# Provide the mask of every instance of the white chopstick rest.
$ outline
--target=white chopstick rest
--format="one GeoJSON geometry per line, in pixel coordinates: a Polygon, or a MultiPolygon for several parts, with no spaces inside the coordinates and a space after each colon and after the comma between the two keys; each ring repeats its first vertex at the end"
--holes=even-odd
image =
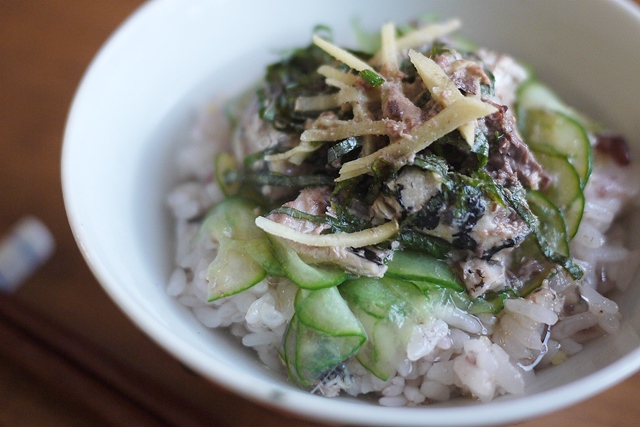
{"type": "Polygon", "coordinates": [[[29,216],[21,219],[0,242],[0,291],[9,293],[14,291],[33,273],[50,258],[54,250],[55,244],[53,236],[49,230],[41,221],[34,217],[29,216]]]}

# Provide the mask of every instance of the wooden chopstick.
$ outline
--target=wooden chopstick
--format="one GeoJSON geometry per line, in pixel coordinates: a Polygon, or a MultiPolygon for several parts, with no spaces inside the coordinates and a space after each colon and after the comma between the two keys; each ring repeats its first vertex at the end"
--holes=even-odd
{"type": "Polygon", "coordinates": [[[193,427],[210,426],[222,426],[219,420],[212,419],[178,395],[149,379],[133,368],[111,358],[102,350],[76,333],[58,326],[12,296],[0,294],[0,351],[6,359],[37,377],[41,382],[91,411],[107,425],[152,427],[167,426],[193,427]]]}

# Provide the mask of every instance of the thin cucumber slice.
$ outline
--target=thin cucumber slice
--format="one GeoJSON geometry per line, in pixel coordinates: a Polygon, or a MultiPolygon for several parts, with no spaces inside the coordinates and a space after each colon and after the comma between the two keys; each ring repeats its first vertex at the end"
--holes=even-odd
{"type": "Polygon", "coordinates": [[[567,229],[567,236],[570,241],[575,236],[581,220],[584,208],[585,200],[581,185],[580,178],[575,169],[564,156],[557,154],[551,154],[544,152],[534,150],[534,155],[547,173],[551,176],[552,182],[549,188],[540,192],[562,212],[567,229]]]}
{"type": "Polygon", "coordinates": [[[268,237],[266,235],[261,238],[257,238],[244,240],[229,240],[226,244],[235,249],[248,255],[256,262],[266,270],[267,275],[271,276],[282,277],[286,275],[280,263],[277,259],[273,248],[268,237]]]}
{"type": "Polygon", "coordinates": [[[462,291],[465,289],[461,282],[451,270],[446,262],[420,252],[408,250],[395,251],[393,258],[388,264],[386,275],[411,281],[432,283],[444,286],[455,290],[462,291]]]}
{"type": "Polygon", "coordinates": [[[224,151],[217,154],[214,159],[214,170],[216,181],[225,196],[231,196],[237,194],[240,187],[240,183],[229,180],[229,176],[234,173],[237,173],[238,167],[235,157],[230,153],[224,151]]]}
{"type": "Polygon", "coordinates": [[[485,313],[498,314],[504,307],[504,301],[510,297],[510,294],[502,290],[501,292],[487,293],[478,298],[472,300],[468,310],[470,314],[481,314],[485,313]]]}
{"type": "MultiPolygon", "coordinates": [[[[384,320],[379,320],[372,322],[362,321],[369,338],[356,355],[357,360],[368,370],[377,377],[385,381],[395,372],[400,361],[406,357],[406,348],[413,325],[414,324],[408,324],[399,328],[395,325],[384,320]]],[[[359,313],[355,311],[356,315],[359,313]]]]}
{"type": "Polygon", "coordinates": [[[328,374],[349,357],[355,355],[367,338],[365,331],[336,288],[334,287],[315,291],[299,290],[295,300],[295,314],[285,335],[284,346],[284,357],[290,377],[297,383],[307,387],[316,383],[328,374]]]}
{"type": "Polygon", "coordinates": [[[536,203],[536,198],[547,200],[541,204],[544,206],[549,205],[553,208],[551,214],[558,217],[562,226],[561,230],[566,237],[566,226],[562,217],[562,213],[550,202],[537,192],[529,191],[529,194],[521,189],[512,192],[501,189],[500,194],[509,205],[520,216],[530,229],[531,235],[534,239],[544,258],[562,267],[575,279],[581,278],[584,274],[583,269],[578,265],[567,255],[554,251],[554,245],[548,243],[548,239],[543,232],[543,227],[542,220],[546,220],[546,218],[539,219],[539,215],[544,216],[544,212],[540,212],[540,209],[536,209],[536,213],[531,205],[536,203]]]}
{"type": "MultiPolygon", "coordinates": [[[[563,257],[569,257],[569,241],[567,235],[566,227],[562,212],[548,199],[541,193],[537,191],[531,191],[527,193],[527,200],[530,210],[538,219],[540,223],[540,230],[539,244],[542,246],[546,245],[555,253],[563,257]]],[[[541,248],[544,253],[545,248],[541,248]]]]}
{"type": "Polygon", "coordinates": [[[518,88],[517,95],[516,109],[518,120],[523,119],[528,111],[539,109],[549,110],[562,113],[571,117],[576,117],[575,111],[569,107],[559,98],[555,92],[535,78],[526,81],[518,88]]]}
{"type": "Polygon", "coordinates": [[[236,294],[248,289],[258,283],[266,277],[266,271],[247,254],[236,250],[221,246],[217,255],[213,262],[208,267],[206,278],[209,283],[207,296],[209,302],[236,294]]]}
{"type": "Polygon", "coordinates": [[[366,331],[368,339],[357,353],[356,357],[360,363],[372,373],[385,381],[395,370],[405,354],[406,347],[411,333],[416,325],[427,322],[432,316],[431,304],[423,292],[410,282],[389,277],[379,279],[361,277],[356,279],[349,280],[339,287],[340,292],[366,331]]]}
{"type": "Polygon", "coordinates": [[[512,269],[520,268],[525,263],[536,259],[537,268],[529,275],[525,279],[516,289],[517,295],[521,297],[525,297],[543,285],[544,281],[557,272],[556,265],[552,262],[546,259],[540,250],[533,235],[529,235],[527,239],[518,247],[514,249],[513,257],[516,261],[512,269]]]}
{"type": "Polygon", "coordinates": [[[349,280],[340,286],[339,291],[351,306],[356,306],[369,315],[378,319],[388,319],[391,312],[401,318],[413,314],[423,314],[429,311],[425,296],[414,284],[403,280],[387,277],[381,278],[360,277],[349,280]]]}
{"type": "Polygon", "coordinates": [[[580,224],[583,217],[585,205],[585,198],[583,193],[580,192],[581,196],[577,197],[569,206],[565,207],[563,212],[567,229],[567,236],[570,242],[574,238],[578,230],[580,224]]]}
{"type": "Polygon", "coordinates": [[[570,204],[582,191],[580,185],[580,178],[575,169],[568,161],[565,157],[558,153],[550,153],[541,151],[533,150],[536,159],[551,178],[551,184],[549,188],[542,193],[558,207],[561,208],[570,204]]]}
{"type": "Polygon", "coordinates": [[[296,368],[297,358],[297,354],[298,332],[300,328],[300,323],[297,316],[294,314],[289,323],[283,339],[283,349],[281,355],[287,370],[288,376],[300,389],[310,385],[312,383],[302,379],[296,368]]]}
{"type": "Polygon", "coordinates": [[[590,131],[595,131],[600,130],[600,126],[584,115],[568,105],[550,88],[535,78],[531,78],[526,81],[518,88],[517,95],[516,110],[518,122],[523,124],[527,112],[532,110],[541,109],[558,112],[572,118],[580,123],[586,129],[590,131]]]}
{"type": "Polygon", "coordinates": [[[446,305],[450,304],[473,315],[486,313],[497,314],[503,309],[504,300],[508,298],[508,291],[489,292],[477,298],[471,298],[466,291],[461,292],[453,290],[449,288],[435,287],[431,286],[423,289],[428,299],[439,305],[446,305]]]}
{"type": "Polygon", "coordinates": [[[267,273],[271,275],[282,275],[282,270],[274,254],[266,234],[255,225],[255,219],[259,213],[258,207],[252,202],[239,197],[230,197],[225,199],[209,211],[201,227],[201,233],[206,233],[214,240],[218,242],[218,252],[208,268],[206,277],[208,282],[208,300],[210,301],[236,294],[245,290],[256,284],[266,277],[267,273]]]}
{"type": "Polygon", "coordinates": [[[285,276],[301,288],[310,290],[326,288],[337,286],[349,278],[349,274],[339,267],[330,265],[311,265],[302,260],[295,250],[291,247],[282,239],[275,236],[268,236],[274,250],[275,256],[283,271],[285,276]]]}
{"type": "Polygon", "coordinates": [[[239,197],[229,197],[224,199],[210,210],[207,214],[201,227],[202,231],[207,233],[217,239],[246,240],[265,237],[267,234],[255,225],[255,219],[259,213],[259,208],[253,201],[239,197]]]}
{"type": "Polygon", "coordinates": [[[566,157],[579,175],[581,189],[585,186],[591,173],[592,167],[592,151],[590,142],[587,132],[577,121],[566,115],[548,110],[535,109],[528,111],[523,123],[521,123],[524,140],[533,150],[540,152],[557,153],[566,157]]]}
{"type": "Polygon", "coordinates": [[[359,336],[364,340],[366,336],[361,324],[354,315],[336,287],[332,287],[318,290],[310,290],[300,289],[295,298],[294,307],[299,319],[304,325],[333,336],[359,336]]]}

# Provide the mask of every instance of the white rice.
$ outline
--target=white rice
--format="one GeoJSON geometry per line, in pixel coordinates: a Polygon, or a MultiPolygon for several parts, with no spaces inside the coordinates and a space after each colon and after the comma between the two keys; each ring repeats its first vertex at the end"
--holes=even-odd
{"type": "MultiPolygon", "coordinates": [[[[372,394],[385,406],[411,406],[445,401],[454,397],[472,395],[484,402],[504,393],[522,393],[533,374],[527,367],[536,362],[539,368],[558,363],[582,350],[584,340],[618,331],[620,321],[617,304],[601,294],[609,286],[623,291],[631,282],[640,261],[637,251],[626,248],[622,238],[625,234],[611,225],[640,191],[640,179],[625,178],[629,173],[638,174],[634,168],[620,169],[607,159],[600,159],[595,163],[593,175],[585,191],[587,200],[582,223],[571,245],[572,254],[585,269],[585,277],[577,283],[561,273],[549,280],[548,287],[555,292],[541,290],[524,300],[508,300],[501,315],[485,314],[474,316],[452,306],[443,306],[430,323],[417,326],[411,335],[405,359],[398,365],[395,375],[383,382],[351,359],[347,364],[346,374],[320,384],[313,392],[327,396],[372,394]],[[585,305],[584,309],[575,313],[563,312],[563,301],[575,301],[576,306],[585,305]]],[[[191,137],[185,144],[177,159],[180,174],[184,182],[168,195],[167,202],[175,219],[176,239],[176,268],[168,280],[167,293],[192,310],[197,319],[208,328],[226,328],[246,346],[254,348],[260,359],[268,368],[285,371],[278,350],[291,317],[296,286],[284,279],[265,280],[246,292],[210,303],[206,302],[206,268],[215,256],[216,246],[209,238],[198,235],[198,218],[222,196],[215,183],[211,160],[216,149],[225,147],[229,140],[227,131],[218,132],[223,123],[220,112],[211,110],[198,119],[191,137]]]]}

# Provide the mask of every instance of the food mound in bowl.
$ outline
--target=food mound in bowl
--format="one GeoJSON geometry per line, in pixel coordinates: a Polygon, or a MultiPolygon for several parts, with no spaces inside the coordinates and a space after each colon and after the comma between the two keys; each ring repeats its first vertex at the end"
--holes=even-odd
{"type": "Polygon", "coordinates": [[[253,349],[268,367],[283,371],[297,386],[325,396],[372,394],[387,406],[415,405],[446,400],[460,395],[488,401],[501,394],[521,394],[534,372],[563,362],[595,337],[616,332],[620,322],[616,303],[602,295],[628,286],[640,258],[625,246],[619,219],[639,190],[625,140],[570,107],[512,57],[477,48],[454,34],[461,23],[452,21],[396,28],[392,23],[383,25],[375,52],[347,50],[316,33],[310,46],[293,50],[279,62],[270,65],[259,88],[228,103],[225,114],[216,109],[206,112],[176,158],[184,180],[168,197],[177,228],[177,266],[169,281],[168,293],[192,309],[196,317],[209,328],[226,328],[253,349]]]}

